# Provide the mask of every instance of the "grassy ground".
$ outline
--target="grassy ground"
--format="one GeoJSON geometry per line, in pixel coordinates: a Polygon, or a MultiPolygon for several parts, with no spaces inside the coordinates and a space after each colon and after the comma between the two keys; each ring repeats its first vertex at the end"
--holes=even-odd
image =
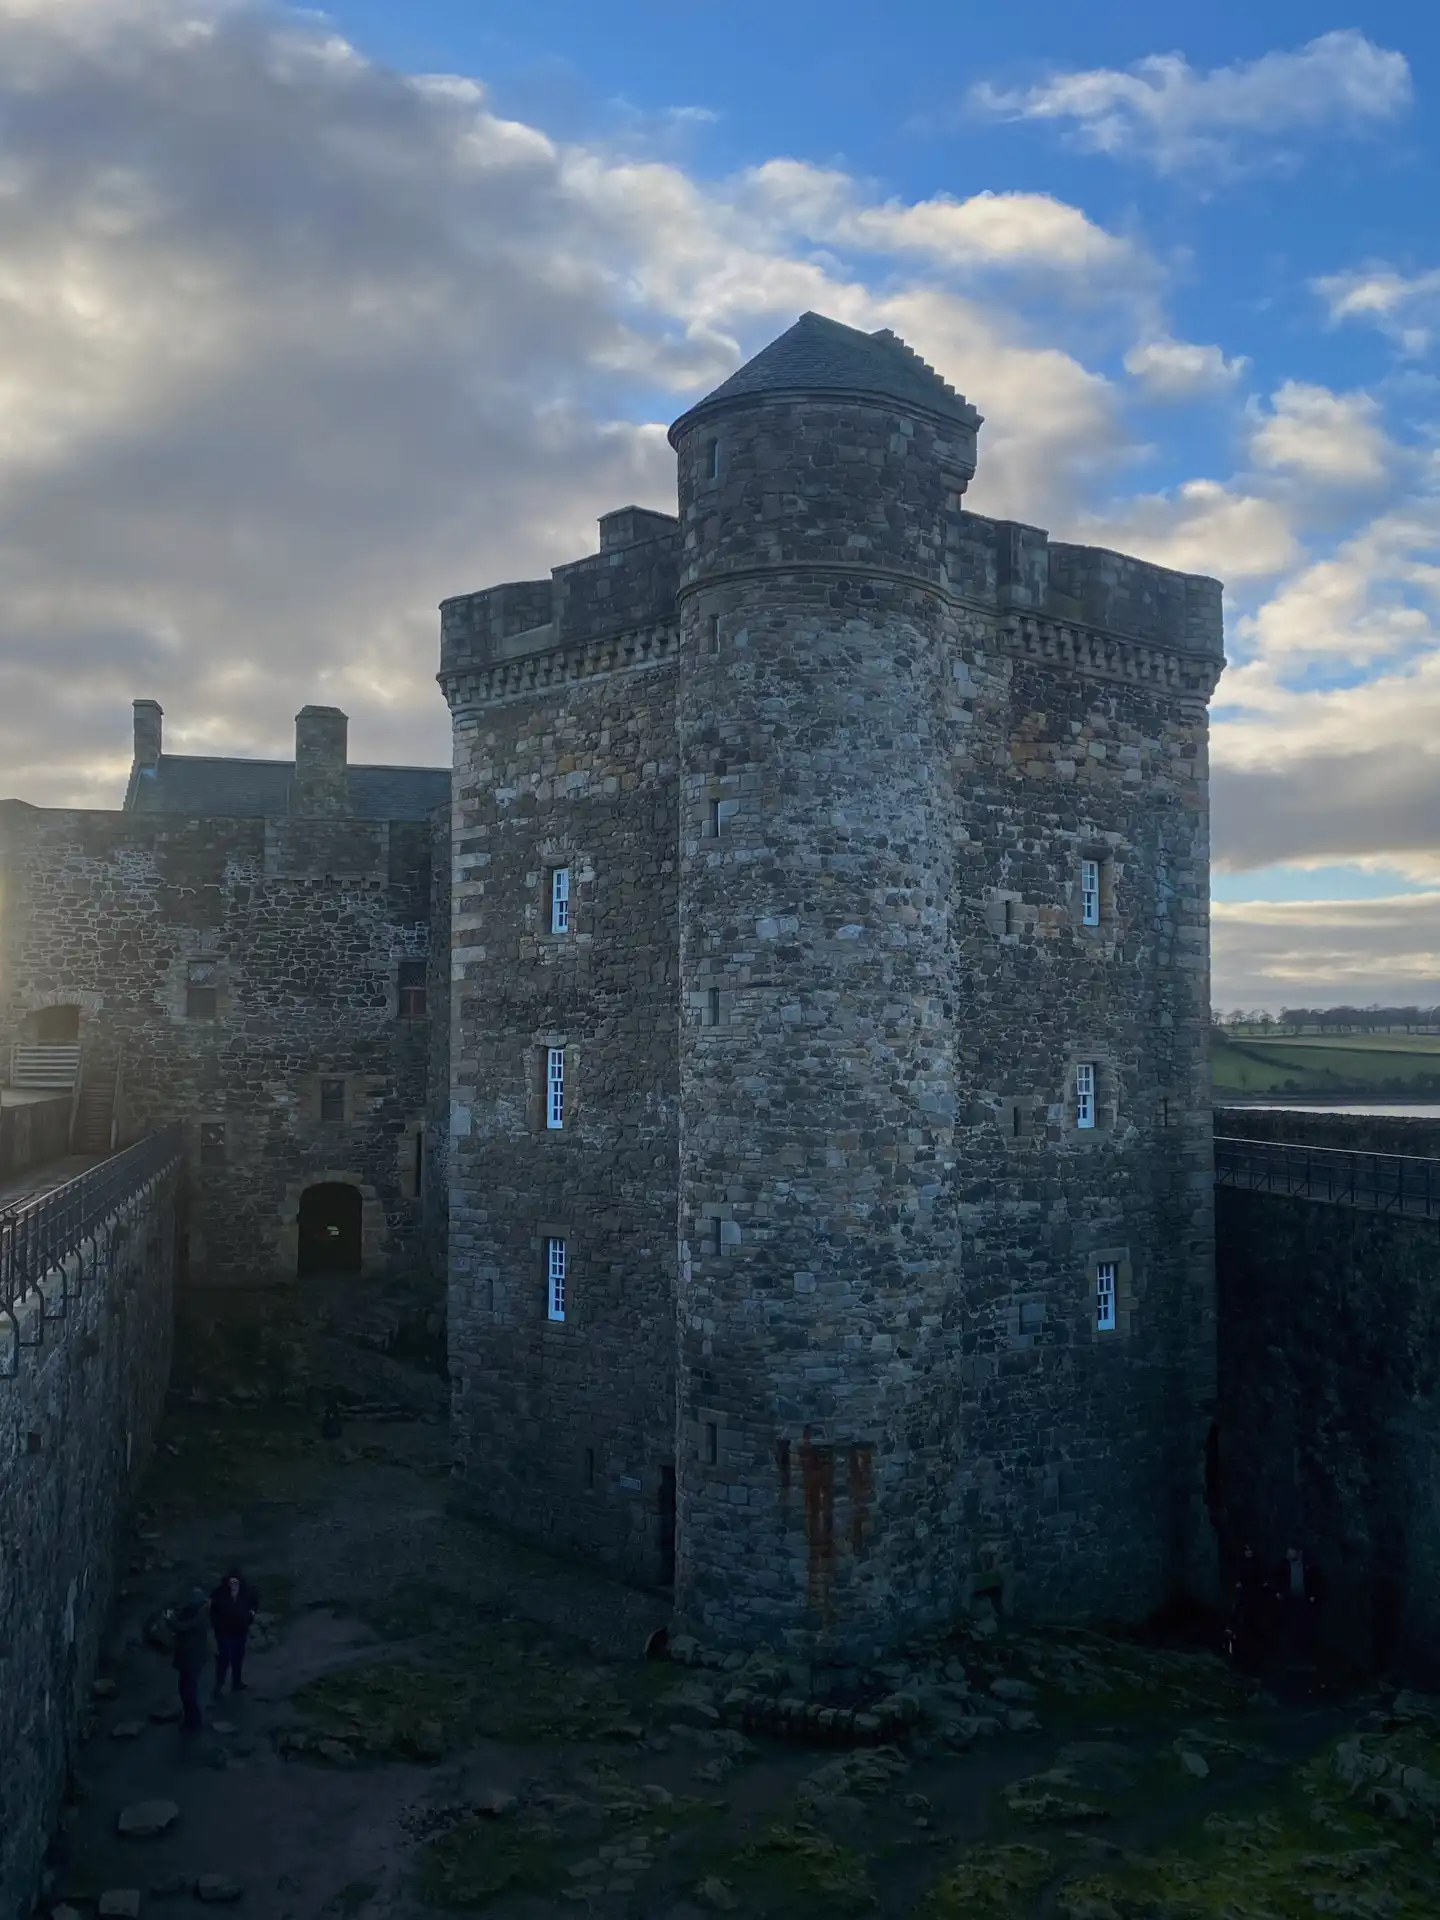
{"type": "Polygon", "coordinates": [[[1212,1077],[1217,1098],[1230,1094],[1274,1095],[1287,1094],[1414,1098],[1440,1095],[1440,1036],[1386,1034],[1370,1036],[1271,1038],[1217,1036],[1212,1043],[1212,1077]]]}

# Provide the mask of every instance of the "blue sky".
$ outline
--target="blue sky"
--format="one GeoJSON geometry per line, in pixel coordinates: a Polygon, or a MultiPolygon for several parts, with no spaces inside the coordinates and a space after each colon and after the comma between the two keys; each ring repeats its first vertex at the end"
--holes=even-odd
{"type": "Polygon", "coordinates": [[[445,712],[433,689],[434,602],[447,593],[542,570],[593,546],[595,515],[631,496],[664,506],[674,485],[662,425],[808,306],[910,338],[986,415],[973,505],[1226,580],[1229,669],[1214,709],[1216,980],[1222,1004],[1440,996],[1440,648],[1440,224],[1440,10],[1393,3],[1355,13],[1266,0],[1172,12],[1138,5],[693,4],[340,0],[323,14],[242,0],[0,0],[0,763],[23,798],[113,804],[123,775],[129,698],[159,696],[176,750],[284,752],[292,713],[312,697],[345,705],[362,758],[444,758],[445,712]]]}

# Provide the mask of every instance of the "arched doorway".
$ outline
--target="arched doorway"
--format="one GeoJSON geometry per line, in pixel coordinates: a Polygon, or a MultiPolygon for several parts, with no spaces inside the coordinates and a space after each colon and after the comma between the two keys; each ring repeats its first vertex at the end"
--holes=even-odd
{"type": "Polygon", "coordinates": [[[302,1276],[321,1273],[358,1273],[361,1269],[361,1194],[355,1186],[338,1182],[326,1182],[307,1187],[300,1197],[298,1215],[298,1274],[302,1276]]]}
{"type": "Polygon", "coordinates": [[[40,1009],[32,1016],[35,1042],[42,1045],[72,1045],[78,1043],[80,1036],[80,1008],[78,1004],[63,1004],[40,1009]]]}

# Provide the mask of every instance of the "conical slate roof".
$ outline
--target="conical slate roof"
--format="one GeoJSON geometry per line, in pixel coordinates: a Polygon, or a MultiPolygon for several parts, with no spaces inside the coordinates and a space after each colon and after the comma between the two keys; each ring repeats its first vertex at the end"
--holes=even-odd
{"type": "Polygon", "coordinates": [[[669,436],[671,443],[700,416],[753,396],[839,394],[884,396],[930,414],[946,416],[973,429],[982,424],[976,410],[890,329],[868,334],[810,311],[673,424],[669,436]]]}

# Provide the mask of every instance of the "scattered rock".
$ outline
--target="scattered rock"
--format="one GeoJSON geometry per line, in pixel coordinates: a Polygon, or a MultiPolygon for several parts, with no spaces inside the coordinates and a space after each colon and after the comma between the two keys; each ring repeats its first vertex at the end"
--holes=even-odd
{"type": "Polygon", "coordinates": [[[730,1912],[737,1910],[740,1905],[740,1899],[731,1887],[723,1880],[712,1876],[701,1882],[696,1889],[697,1897],[707,1906],[717,1911],[730,1912]]]}
{"type": "Polygon", "coordinates": [[[110,1889],[101,1894],[97,1911],[102,1920],[139,1920],[141,1895],[138,1889],[110,1889]]]}
{"type": "Polygon", "coordinates": [[[129,1740],[137,1738],[145,1729],[145,1722],[137,1720],[129,1720],[116,1723],[110,1730],[110,1738],[118,1740],[129,1740]]]}
{"type": "Polygon", "coordinates": [[[92,1681],[90,1690],[93,1697],[100,1699],[109,1699],[115,1697],[117,1690],[117,1682],[112,1678],[98,1678],[92,1681]]]}
{"type": "Polygon", "coordinates": [[[51,1920],[81,1920],[81,1916],[78,1910],[69,1904],[62,1904],[51,1909],[51,1920]]]}
{"type": "Polygon", "coordinates": [[[242,1883],[224,1874],[212,1873],[198,1877],[194,1883],[195,1897],[202,1902],[219,1904],[236,1902],[242,1897],[244,1890],[242,1883]]]}
{"type": "Polygon", "coordinates": [[[1037,1731],[1040,1725],[1039,1718],[1032,1710],[1023,1708],[1012,1708],[1005,1714],[1006,1727],[1013,1732],[1037,1731]]]}
{"type": "Polygon", "coordinates": [[[483,1790],[475,1796],[472,1805],[477,1812],[496,1818],[503,1817],[514,1811],[518,1804],[517,1796],[496,1787],[483,1790]]]}
{"type": "Polygon", "coordinates": [[[1198,1779],[1208,1778],[1210,1772],[1209,1764],[1201,1754],[1189,1749],[1180,1749],[1177,1754],[1181,1764],[1187,1773],[1198,1779]]]}
{"type": "Polygon", "coordinates": [[[219,1735],[230,1735],[237,1731],[237,1724],[220,1718],[211,1722],[211,1731],[219,1735]]]}
{"type": "Polygon", "coordinates": [[[181,1873],[171,1873],[150,1881],[147,1890],[152,1897],[161,1898],[170,1898],[189,1893],[192,1889],[193,1881],[191,1877],[181,1873]]]}
{"type": "Polygon", "coordinates": [[[1010,1676],[1000,1676],[991,1681],[989,1691],[996,1698],[1004,1701],[1021,1702],[1032,1701],[1037,1698],[1038,1692],[1037,1688],[1029,1682],[1010,1676]]]}
{"type": "Polygon", "coordinates": [[[177,1724],[182,1719],[182,1710],[178,1704],[160,1704],[150,1709],[147,1717],[153,1725],[177,1724]]]}
{"type": "Polygon", "coordinates": [[[179,1806],[171,1800],[153,1799],[132,1804],[122,1809],[118,1817],[117,1827],[120,1834],[136,1838],[152,1837],[168,1830],[179,1817],[179,1806]]]}

